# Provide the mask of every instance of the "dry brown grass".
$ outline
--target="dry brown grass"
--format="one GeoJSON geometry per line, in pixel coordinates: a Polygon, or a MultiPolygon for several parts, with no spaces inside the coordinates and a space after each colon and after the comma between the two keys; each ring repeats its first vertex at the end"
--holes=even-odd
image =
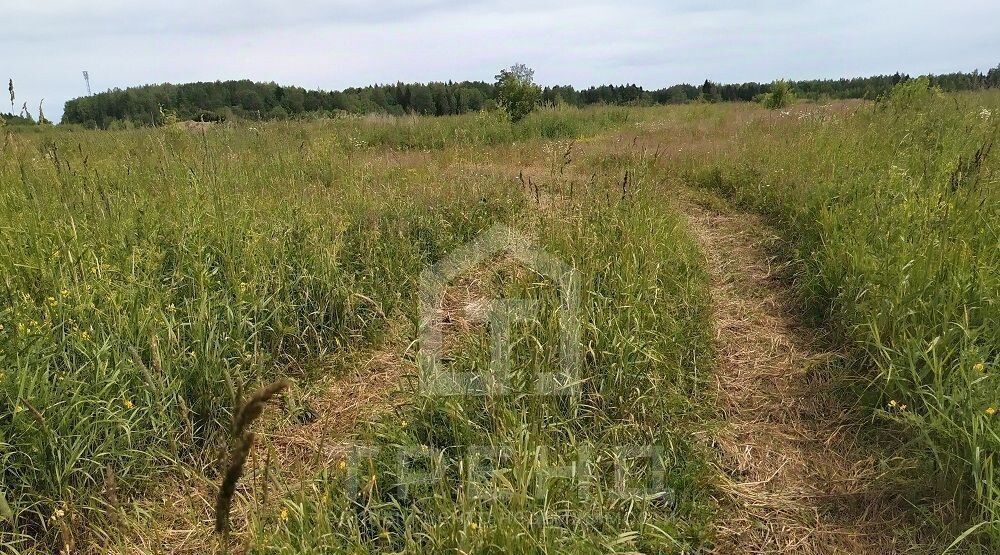
{"type": "Polygon", "coordinates": [[[406,344],[397,340],[377,351],[359,355],[347,373],[322,379],[300,400],[316,417],[305,424],[276,411],[264,415],[241,482],[237,486],[230,517],[231,529],[228,545],[223,546],[219,536],[213,533],[214,503],[218,485],[211,469],[186,468],[181,477],[164,485],[140,503],[136,515],[130,515],[126,537],[101,552],[122,553],[169,553],[174,554],[241,553],[246,551],[253,517],[275,510],[269,502],[292,490],[323,468],[333,465],[346,455],[354,431],[361,422],[392,410],[401,401],[400,388],[404,375],[413,372],[412,366],[405,356],[406,344]]]}

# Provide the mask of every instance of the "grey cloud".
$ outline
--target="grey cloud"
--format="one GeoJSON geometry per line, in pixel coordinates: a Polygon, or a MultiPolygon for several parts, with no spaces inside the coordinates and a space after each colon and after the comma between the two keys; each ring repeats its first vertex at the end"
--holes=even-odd
{"type": "Polygon", "coordinates": [[[391,0],[376,3],[354,0],[279,2],[261,0],[213,2],[186,0],[136,2],[123,0],[15,0],[4,8],[5,21],[12,22],[3,36],[3,66],[30,107],[45,96],[48,115],[57,116],[64,100],[85,93],[80,70],[90,70],[95,90],[157,82],[245,78],[329,89],[379,82],[478,79],[491,79],[498,68],[519,60],[534,67],[540,83],[577,85],[630,82],[657,88],[679,82],[769,80],[780,77],[804,78],[849,76],[899,71],[914,73],[983,69],[997,65],[1000,40],[993,23],[1000,17],[1000,3],[984,0],[963,0],[943,4],[930,0],[884,0],[836,2],[832,0],[613,1],[609,0],[548,1],[544,0],[391,0]]]}
{"type": "Polygon", "coordinates": [[[417,20],[430,17],[443,10],[465,10],[481,4],[486,0],[459,1],[451,0],[390,0],[377,3],[343,0],[331,1],[305,0],[294,4],[262,0],[207,2],[176,1],[126,2],[112,0],[104,2],[58,2],[33,4],[25,3],[5,14],[5,18],[18,24],[10,28],[4,38],[8,41],[41,41],[63,36],[68,33],[84,36],[98,34],[102,36],[126,35],[139,37],[149,34],[169,33],[177,36],[201,34],[228,33],[328,24],[360,24],[365,25],[417,20]]]}

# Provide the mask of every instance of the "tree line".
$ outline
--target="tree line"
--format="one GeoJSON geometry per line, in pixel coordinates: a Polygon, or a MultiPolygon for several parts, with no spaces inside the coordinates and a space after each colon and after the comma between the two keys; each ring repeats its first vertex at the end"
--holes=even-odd
{"type": "MultiPolygon", "coordinates": [[[[79,124],[87,127],[106,128],[118,125],[159,125],[180,120],[219,121],[234,119],[266,120],[342,114],[449,115],[473,112],[497,106],[502,84],[479,81],[383,84],[337,91],[309,90],[299,87],[240,80],[148,85],[113,90],[70,100],[65,105],[62,123],[79,124]]],[[[771,92],[772,83],[721,84],[706,80],[702,85],[680,84],[652,91],[634,84],[594,86],[579,90],[571,86],[548,86],[541,90],[540,102],[553,105],[585,106],[595,104],[630,105],[674,104],[693,102],[754,101],[771,92]]],[[[861,78],[788,81],[795,97],[809,99],[877,98],[899,83],[911,79],[909,75],[898,73],[861,78]]],[[[987,72],[972,71],[929,76],[931,84],[947,91],[1000,88],[1000,69],[999,65],[987,72]]]]}

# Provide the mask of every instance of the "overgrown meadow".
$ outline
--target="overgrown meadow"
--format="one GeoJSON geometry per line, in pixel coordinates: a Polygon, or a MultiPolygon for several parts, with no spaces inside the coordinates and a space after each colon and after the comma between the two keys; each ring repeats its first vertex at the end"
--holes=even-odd
{"type": "Polygon", "coordinates": [[[748,104],[705,104],[652,108],[545,109],[514,124],[491,113],[435,118],[351,118],[293,123],[237,123],[110,131],[64,129],[4,131],[0,149],[0,458],[0,549],[6,552],[101,551],[398,552],[693,552],[711,547],[719,504],[707,435],[720,420],[712,401],[711,295],[702,257],[673,201],[679,188],[702,188],[767,217],[786,241],[778,256],[794,263],[796,289],[815,324],[831,329],[851,357],[842,400],[865,414],[864,438],[891,447],[883,466],[918,515],[929,500],[954,499],[946,513],[925,516],[965,550],[991,552],[998,540],[998,335],[1000,175],[992,145],[1000,130],[1000,95],[993,91],[945,94],[914,80],[877,102],[800,103],[781,111],[748,104]],[[444,326],[446,370],[490,376],[498,355],[511,362],[502,392],[441,395],[420,386],[420,274],[498,223],[518,229],[538,248],[575,269],[579,287],[580,365],[570,395],[538,394],[539,376],[559,370],[564,299],[556,279],[499,255],[478,266],[453,286],[465,303],[444,326]],[[274,445],[304,421],[297,397],[370,353],[392,352],[404,368],[397,401],[340,439],[355,447],[309,454],[306,473],[283,472],[274,445]],[[154,491],[185,490],[192,474],[214,484],[220,480],[234,411],[250,392],[278,378],[290,378],[294,391],[265,409],[272,425],[257,436],[251,471],[240,486],[231,537],[213,536],[208,504],[178,535],[154,491]],[[453,324],[481,299],[520,299],[533,310],[511,324],[500,356],[489,323],[453,324]]]}
{"type": "MultiPolygon", "coordinates": [[[[237,502],[271,496],[234,527],[243,534],[191,549],[219,549],[236,543],[259,551],[584,549],[602,553],[646,544],[671,551],[706,541],[708,472],[682,427],[696,416],[690,396],[699,394],[698,364],[709,358],[704,319],[708,298],[697,252],[675,214],[652,193],[652,161],[642,153],[577,155],[571,143],[630,126],[631,112],[620,109],[542,111],[514,125],[491,114],[451,118],[364,118],[322,122],[141,129],[116,132],[57,130],[5,134],[0,168],[4,287],[1,323],[0,426],[3,472],[0,536],[5,551],[137,549],[122,530],[141,529],[158,538],[161,523],[146,496],[194,469],[212,481],[221,478],[218,454],[228,444],[230,419],[240,400],[262,384],[286,376],[302,389],[334,370],[331,361],[416,337],[419,272],[499,222],[516,227],[580,272],[582,363],[576,395],[548,397],[534,394],[533,376],[559,367],[557,284],[517,267],[498,276],[486,293],[536,300],[539,316],[513,327],[510,356],[518,375],[505,395],[440,397],[402,383],[404,403],[357,432],[356,442],[377,448],[382,458],[339,460],[304,483],[281,483],[247,491],[237,502]],[[488,446],[513,466],[487,480],[497,495],[476,501],[461,486],[457,470],[466,454],[488,446]],[[426,448],[449,477],[403,497],[394,456],[426,448]],[[587,451],[588,480],[539,480],[535,474],[587,451]],[[338,481],[370,464],[362,490],[338,481]],[[640,466],[660,489],[639,496],[640,466]],[[624,470],[635,488],[619,483],[624,470]]],[[[487,331],[477,328],[459,336],[449,365],[474,371],[492,360],[487,331]]],[[[280,415],[296,409],[286,401],[267,409],[280,415]]],[[[263,435],[255,449],[267,453],[269,439],[263,435]]]]}

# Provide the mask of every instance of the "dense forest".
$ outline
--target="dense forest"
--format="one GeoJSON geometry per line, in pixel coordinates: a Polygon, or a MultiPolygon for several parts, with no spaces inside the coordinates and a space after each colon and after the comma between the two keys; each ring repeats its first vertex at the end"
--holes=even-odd
{"type": "Polygon", "coordinates": [[[16,125],[21,125],[36,124],[35,120],[30,115],[23,112],[19,116],[12,113],[4,113],[0,112],[0,121],[1,121],[7,124],[16,125]]]}
{"type": "MultiPolygon", "coordinates": [[[[338,91],[309,90],[299,87],[239,80],[179,84],[163,84],[117,89],[71,100],[66,103],[62,122],[102,128],[123,125],[158,125],[177,120],[222,121],[232,119],[283,119],[293,117],[378,113],[392,114],[450,115],[480,110],[495,105],[495,84],[480,81],[416,84],[375,85],[338,91]]],[[[594,104],[663,104],[699,101],[752,101],[769,92],[772,84],[757,83],[723,84],[706,81],[701,85],[680,84],[657,90],[646,90],[636,85],[604,85],[578,90],[571,86],[544,87],[541,100],[546,103],[579,106],[594,104]]],[[[809,99],[877,98],[899,82],[911,79],[908,75],[897,73],[863,78],[793,81],[791,85],[796,96],[809,99]]],[[[1000,88],[1000,70],[999,66],[986,72],[955,73],[929,76],[933,84],[947,91],[1000,88]]]]}

